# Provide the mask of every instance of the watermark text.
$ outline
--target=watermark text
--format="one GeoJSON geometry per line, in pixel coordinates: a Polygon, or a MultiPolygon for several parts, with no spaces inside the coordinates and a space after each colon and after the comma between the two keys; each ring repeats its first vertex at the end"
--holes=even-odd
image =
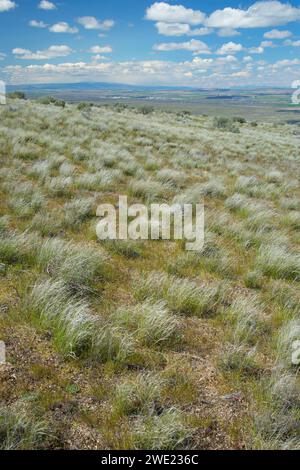
{"type": "Polygon", "coordinates": [[[202,251],[204,244],[204,204],[175,204],[171,206],[164,204],[151,204],[150,208],[141,204],[128,205],[128,200],[127,196],[119,196],[118,211],[113,204],[103,204],[98,207],[97,212],[97,216],[101,218],[96,228],[97,235],[100,240],[160,240],[186,240],[186,251],[202,251]]]}

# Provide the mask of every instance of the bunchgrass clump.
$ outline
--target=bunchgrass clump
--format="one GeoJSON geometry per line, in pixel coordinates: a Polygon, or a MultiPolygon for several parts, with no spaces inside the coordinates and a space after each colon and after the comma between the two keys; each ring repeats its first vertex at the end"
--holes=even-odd
{"type": "Polygon", "coordinates": [[[45,422],[38,419],[30,414],[26,409],[24,403],[17,403],[13,405],[1,406],[0,409],[0,450],[5,451],[20,451],[38,449],[49,434],[49,429],[45,422]]]}
{"type": "Polygon", "coordinates": [[[148,346],[153,345],[153,346],[171,342],[175,338],[179,328],[178,320],[171,315],[163,302],[152,302],[146,301],[135,306],[121,307],[113,316],[113,323],[118,325],[132,332],[135,338],[140,342],[148,346]]]}
{"type": "Polygon", "coordinates": [[[136,350],[136,345],[133,336],[125,330],[116,326],[112,323],[104,322],[104,324],[98,328],[95,329],[93,337],[91,356],[102,363],[113,361],[116,363],[123,364],[129,363],[136,350]]]}
{"type": "Polygon", "coordinates": [[[291,283],[286,281],[280,280],[275,280],[270,282],[268,286],[268,290],[267,294],[270,301],[274,301],[281,307],[287,311],[293,314],[297,314],[300,310],[300,295],[299,288],[297,283],[291,283]]]}
{"type": "Polygon", "coordinates": [[[30,229],[34,231],[39,233],[43,237],[54,237],[58,235],[62,231],[63,227],[63,218],[60,212],[56,211],[46,213],[37,213],[32,219],[30,223],[30,229]]]}
{"type": "Polygon", "coordinates": [[[109,276],[110,270],[108,264],[108,259],[105,253],[99,248],[94,248],[84,245],[74,245],[58,238],[46,240],[42,245],[37,256],[37,261],[39,268],[55,277],[62,279],[69,288],[78,294],[88,293],[93,287],[94,282],[105,279],[109,276]]]}
{"type": "Polygon", "coordinates": [[[175,187],[180,187],[184,185],[186,178],[185,173],[170,169],[163,169],[159,171],[158,171],[156,175],[157,179],[162,182],[165,183],[169,184],[175,187]]]}
{"type": "Polygon", "coordinates": [[[261,289],[263,285],[264,279],[262,274],[260,271],[254,270],[255,271],[250,271],[245,274],[244,279],[244,283],[247,288],[252,289],[261,289]]]}
{"type": "Polygon", "coordinates": [[[200,204],[204,198],[223,198],[226,193],[226,189],[221,181],[216,179],[213,179],[205,183],[200,183],[195,185],[190,188],[185,192],[174,197],[174,203],[187,204],[200,204]]]}
{"type": "Polygon", "coordinates": [[[70,176],[67,177],[63,176],[58,176],[56,177],[48,178],[45,184],[46,188],[52,197],[71,197],[74,186],[74,182],[72,177],[70,176]]]}
{"type": "Polygon", "coordinates": [[[64,226],[68,228],[78,229],[83,222],[97,213],[93,211],[94,207],[94,202],[95,202],[93,198],[83,198],[81,199],[76,199],[64,205],[64,211],[65,215],[64,220],[64,226]]]}
{"type": "Polygon", "coordinates": [[[224,116],[216,116],[213,121],[213,124],[214,128],[220,130],[234,133],[238,133],[240,132],[235,120],[224,116]]]}
{"type": "Polygon", "coordinates": [[[166,411],[159,415],[150,416],[146,418],[140,418],[137,422],[134,430],[132,436],[134,448],[138,450],[142,449],[155,450],[174,450],[184,448],[184,443],[193,435],[193,430],[187,423],[184,414],[175,408],[166,411]]]}
{"type": "Polygon", "coordinates": [[[123,362],[133,353],[133,341],[128,333],[104,320],[101,316],[92,314],[88,304],[72,295],[65,283],[61,280],[55,281],[47,280],[36,285],[28,295],[25,302],[25,310],[28,317],[38,326],[43,329],[48,329],[52,332],[54,341],[58,349],[65,355],[73,357],[76,356],[89,356],[103,362],[112,361],[123,362]]]}
{"type": "Polygon", "coordinates": [[[53,281],[47,280],[34,286],[31,293],[27,297],[25,305],[27,315],[34,320],[44,328],[49,328],[53,332],[55,340],[60,350],[67,354],[79,354],[84,351],[90,349],[95,328],[96,317],[91,314],[88,305],[80,300],[72,299],[66,286],[61,280],[57,281],[53,281]]]}
{"type": "Polygon", "coordinates": [[[117,387],[113,403],[114,412],[121,415],[134,415],[141,414],[152,415],[156,413],[161,398],[163,381],[160,378],[150,373],[143,373],[145,374],[140,374],[136,377],[129,380],[126,380],[117,387]]]}
{"type": "Polygon", "coordinates": [[[129,193],[134,197],[140,198],[146,201],[153,201],[159,198],[164,198],[170,193],[171,189],[167,184],[163,184],[154,180],[149,179],[147,180],[134,180],[130,182],[129,189],[129,193]]]}
{"type": "Polygon", "coordinates": [[[256,357],[256,349],[254,348],[249,349],[245,344],[228,344],[224,350],[220,359],[220,368],[226,373],[230,372],[239,374],[242,376],[257,376],[261,371],[260,365],[258,363],[256,357]]]}
{"type": "Polygon", "coordinates": [[[235,300],[230,307],[229,313],[235,326],[233,336],[234,344],[242,344],[246,343],[255,344],[260,333],[264,330],[263,325],[262,307],[261,306],[256,299],[244,297],[241,296],[235,300]]]}
{"type": "Polygon", "coordinates": [[[36,246],[38,242],[37,237],[32,234],[26,232],[20,234],[13,232],[7,234],[3,234],[0,238],[0,261],[10,264],[31,264],[35,258],[36,246]]]}
{"type": "Polygon", "coordinates": [[[300,280],[300,253],[292,253],[283,247],[272,245],[274,246],[262,246],[259,252],[259,255],[256,263],[258,268],[266,275],[275,279],[300,280]]]}
{"type": "Polygon", "coordinates": [[[163,299],[167,304],[170,310],[178,314],[197,316],[208,315],[216,312],[224,296],[224,290],[222,284],[215,284],[211,286],[199,286],[194,282],[187,280],[183,280],[174,276],[170,276],[154,272],[138,279],[134,287],[135,297],[140,300],[153,299],[163,299]]]}

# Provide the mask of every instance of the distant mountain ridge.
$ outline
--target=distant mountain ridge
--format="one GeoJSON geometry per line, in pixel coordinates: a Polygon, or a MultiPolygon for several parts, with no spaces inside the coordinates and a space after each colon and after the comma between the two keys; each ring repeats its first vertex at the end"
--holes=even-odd
{"type": "Polygon", "coordinates": [[[8,91],[14,91],[18,90],[22,91],[47,90],[115,90],[131,90],[135,91],[150,90],[200,90],[199,88],[179,86],[154,86],[132,85],[123,84],[117,83],[95,82],[82,82],[80,83],[64,83],[42,84],[32,84],[10,85],[7,86],[8,91]]]}
{"type": "Polygon", "coordinates": [[[207,92],[208,91],[228,92],[235,89],[240,91],[245,90],[267,90],[265,89],[274,90],[287,90],[287,88],[281,87],[245,87],[223,88],[206,88],[182,86],[162,86],[140,85],[132,85],[119,83],[97,82],[82,82],[78,83],[65,83],[31,84],[7,85],[7,90],[10,92],[18,90],[21,91],[39,91],[80,90],[106,90],[139,91],[189,91],[207,92]]]}

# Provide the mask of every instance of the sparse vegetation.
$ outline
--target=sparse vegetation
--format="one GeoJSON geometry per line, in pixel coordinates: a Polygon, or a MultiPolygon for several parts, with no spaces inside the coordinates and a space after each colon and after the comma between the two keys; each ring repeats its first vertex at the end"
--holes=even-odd
{"type": "Polygon", "coordinates": [[[6,342],[8,364],[0,367],[0,449],[96,448],[107,449],[286,449],[299,449],[299,386],[298,365],[292,362],[293,347],[300,338],[299,310],[300,238],[299,138],[293,126],[251,122],[242,118],[212,118],[181,111],[168,114],[153,107],[135,108],[121,104],[100,106],[87,103],[71,104],[49,97],[32,102],[17,94],[9,106],[0,108],[0,340],[6,342]],[[205,243],[201,252],[185,252],[185,241],[96,240],[97,204],[112,203],[118,211],[118,196],[128,194],[130,203],[205,204],[205,243]]]}
{"type": "Polygon", "coordinates": [[[236,119],[232,119],[225,117],[216,117],[214,120],[214,126],[217,130],[218,129],[235,133],[239,133],[239,129],[238,128],[234,123],[239,121],[234,120],[236,119]]]}
{"type": "Polygon", "coordinates": [[[16,99],[25,100],[26,98],[26,94],[23,92],[19,91],[15,91],[15,92],[8,93],[8,98],[12,99],[16,99]]]}

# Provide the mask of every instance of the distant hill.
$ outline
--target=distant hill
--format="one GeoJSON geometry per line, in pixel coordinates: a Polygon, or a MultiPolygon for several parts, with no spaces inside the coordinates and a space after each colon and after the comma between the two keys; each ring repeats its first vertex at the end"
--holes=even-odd
{"type": "Polygon", "coordinates": [[[126,84],[98,82],[99,83],[83,82],[81,83],[65,83],[43,84],[32,84],[12,85],[8,85],[7,88],[9,92],[18,90],[22,91],[26,91],[67,90],[129,90],[133,91],[154,90],[196,90],[192,87],[187,87],[149,86],[130,85],[126,84]]]}
{"type": "Polygon", "coordinates": [[[269,91],[276,91],[276,92],[284,90],[290,94],[291,90],[283,87],[257,87],[251,86],[227,88],[205,88],[182,86],[168,86],[134,85],[118,83],[98,82],[82,82],[78,83],[57,83],[33,84],[7,85],[7,90],[10,92],[18,90],[26,92],[57,91],[72,90],[76,91],[77,90],[105,90],[140,91],[187,91],[208,92],[212,92],[212,91],[224,93],[234,90],[239,90],[240,92],[254,90],[256,93],[260,90],[264,92],[269,91]]]}

